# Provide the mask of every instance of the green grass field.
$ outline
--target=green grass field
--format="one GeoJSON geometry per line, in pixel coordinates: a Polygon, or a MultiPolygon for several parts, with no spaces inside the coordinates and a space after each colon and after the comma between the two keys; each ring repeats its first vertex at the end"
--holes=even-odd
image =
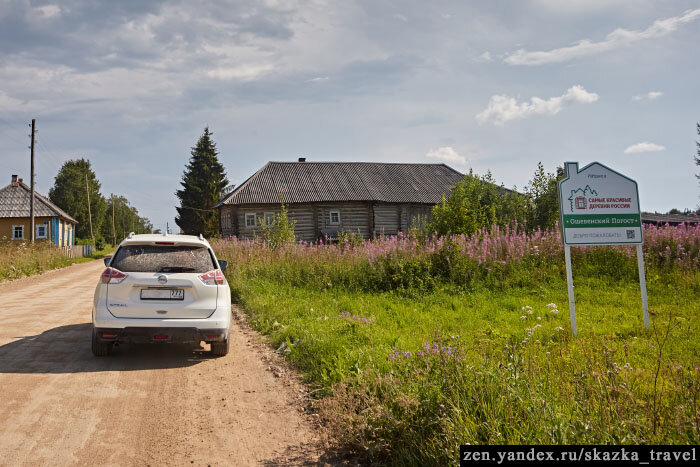
{"type": "Polygon", "coordinates": [[[634,276],[634,259],[597,249],[574,265],[579,336],[575,338],[570,333],[566,283],[560,268],[551,267],[557,261],[532,262],[510,269],[500,282],[489,276],[466,287],[436,278],[428,288],[368,291],[361,277],[348,277],[368,270],[359,254],[329,263],[323,251],[276,252],[218,245],[220,258],[236,260],[227,275],[235,298],[242,304],[254,327],[269,336],[271,345],[293,362],[316,392],[317,408],[329,431],[343,447],[379,463],[412,464],[451,464],[456,461],[458,444],[501,443],[697,443],[699,439],[700,359],[700,271],[650,267],[648,283],[652,330],[644,331],[639,286],[634,276]],[[537,280],[512,279],[529,271],[537,280]],[[618,267],[596,272],[607,260],[618,267]]]}

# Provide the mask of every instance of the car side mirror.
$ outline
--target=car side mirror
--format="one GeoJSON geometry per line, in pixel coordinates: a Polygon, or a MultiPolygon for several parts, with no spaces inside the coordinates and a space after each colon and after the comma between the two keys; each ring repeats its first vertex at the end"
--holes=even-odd
{"type": "Polygon", "coordinates": [[[221,271],[225,271],[227,267],[228,262],[227,261],[219,260],[218,263],[219,263],[219,267],[221,271]]]}
{"type": "Polygon", "coordinates": [[[108,267],[110,262],[111,262],[112,257],[110,254],[109,256],[105,256],[103,259],[105,266],[107,266],[108,267]]]}

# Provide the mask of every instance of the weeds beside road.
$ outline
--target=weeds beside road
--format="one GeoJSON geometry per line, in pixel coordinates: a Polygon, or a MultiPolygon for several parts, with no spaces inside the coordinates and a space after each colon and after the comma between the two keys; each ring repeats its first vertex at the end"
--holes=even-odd
{"type": "Polygon", "coordinates": [[[574,274],[580,337],[570,336],[562,248],[557,231],[525,235],[509,232],[427,240],[411,236],[362,243],[348,238],[339,245],[289,245],[273,250],[253,242],[221,241],[213,243],[219,257],[230,261],[229,283],[257,329],[270,336],[272,343],[294,363],[317,390],[319,411],[334,436],[346,447],[379,462],[447,464],[455,461],[459,443],[698,443],[699,437],[700,361],[699,320],[700,304],[700,228],[645,228],[645,251],[653,331],[644,332],[634,250],[630,247],[574,248],[574,274]]]}
{"type": "Polygon", "coordinates": [[[114,250],[110,246],[102,250],[94,251],[93,255],[89,257],[70,258],[64,254],[62,250],[46,242],[38,242],[34,244],[23,242],[11,242],[5,241],[0,243],[0,282],[42,273],[49,270],[65,267],[75,263],[83,262],[100,258],[114,250]]]}

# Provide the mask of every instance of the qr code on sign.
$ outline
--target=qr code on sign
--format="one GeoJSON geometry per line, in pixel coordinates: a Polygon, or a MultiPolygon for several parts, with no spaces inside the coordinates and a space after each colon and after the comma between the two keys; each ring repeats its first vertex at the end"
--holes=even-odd
{"type": "Polygon", "coordinates": [[[626,230],[627,238],[628,239],[635,239],[635,230],[626,230]]]}

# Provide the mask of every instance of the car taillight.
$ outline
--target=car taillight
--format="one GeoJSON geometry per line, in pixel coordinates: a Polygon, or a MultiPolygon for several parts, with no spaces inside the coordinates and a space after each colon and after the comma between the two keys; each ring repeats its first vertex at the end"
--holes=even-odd
{"type": "Polygon", "coordinates": [[[114,268],[109,267],[104,270],[101,276],[101,282],[111,284],[118,284],[122,282],[127,276],[126,274],[114,268]]]}
{"type": "Polygon", "coordinates": [[[204,284],[209,285],[223,285],[225,282],[225,278],[222,271],[218,269],[207,272],[199,276],[199,278],[204,284]]]}

